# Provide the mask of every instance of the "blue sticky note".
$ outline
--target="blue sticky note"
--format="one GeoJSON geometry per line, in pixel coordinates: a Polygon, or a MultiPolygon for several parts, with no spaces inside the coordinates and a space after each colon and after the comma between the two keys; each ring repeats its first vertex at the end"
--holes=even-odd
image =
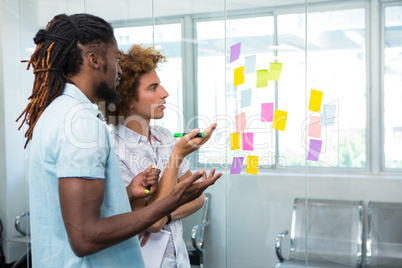
{"type": "Polygon", "coordinates": [[[248,89],[241,91],[241,107],[247,107],[251,105],[251,98],[252,94],[251,89],[248,89]]]}
{"type": "Polygon", "coordinates": [[[236,44],[232,46],[231,45],[230,61],[229,61],[230,63],[238,59],[239,59],[241,47],[241,43],[238,43],[236,44]]]}
{"type": "Polygon", "coordinates": [[[245,62],[244,67],[243,74],[255,73],[256,65],[256,55],[251,55],[253,56],[249,56],[245,57],[245,62]]]}
{"type": "Polygon", "coordinates": [[[336,114],[336,105],[324,105],[323,108],[320,125],[323,126],[333,126],[335,122],[336,114]]]}

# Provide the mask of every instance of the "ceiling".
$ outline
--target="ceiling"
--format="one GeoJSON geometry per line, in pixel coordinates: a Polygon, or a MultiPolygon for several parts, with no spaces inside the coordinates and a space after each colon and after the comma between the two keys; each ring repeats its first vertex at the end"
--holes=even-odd
{"type": "MultiPolygon", "coordinates": [[[[44,25],[55,15],[61,13],[71,14],[84,12],[93,14],[101,17],[108,21],[116,21],[142,19],[152,19],[152,0],[56,0],[20,0],[24,8],[24,2],[32,4],[36,2],[38,10],[38,19],[39,25],[44,25]]],[[[225,0],[154,0],[155,17],[176,16],[180,16],[189,14],[210,13],[223,12],[225,8],[225,0]]],[[[304,0],[235,0],[226,0],[226,6],[228,11],[238,10],[267,8],[275,6],[303,5],[307,2],[304,0]]],[[[309,4],[317,2],[331,1],[329,0],[308,0],[309,4]]]]}

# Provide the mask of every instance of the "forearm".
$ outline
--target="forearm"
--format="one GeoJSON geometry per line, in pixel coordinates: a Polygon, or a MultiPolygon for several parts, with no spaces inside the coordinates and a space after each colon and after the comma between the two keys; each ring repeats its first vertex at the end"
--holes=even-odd
{"type": "MultiPolygon", "coordinates": [[[[204,195],[201,195],[201,196],[194,200],[188,203],[181,206],[175,210],[171,213],[172,221],[174,221],[182,219],[192,214],[197,211],[203,206],[204,202],[204,195]]],[[[167,216],[165,216],[155,223],[150,226],[147,230],[148,231],[152,233],[154,233],[159,232],[162,228],[167,222],[167,216]]]]}
{"type": "Polygon", "coordinates": [[[184,218],[192,214],[197,211],[203,206],[205,198],[204,199],[204,195],[201,195],[201,196],[194,200],[188,203],[181,206],[175,210],[171,213],[172,219],[172,221],[179,220],[184,218]]]}
{"type": "Polygon", "coordinates": [[[116,244],[142,232],[151,226],[155,222],[161,219],[182,205],[192,201],[199,197],[206,188],[214,183],[221,175],[220,174],[206,181],[195,183],[194,182],[204,175],[204,172],[198,171],[191,177],[176,185],[168,196],[157,202],[135,211],[117,215],[106,218],[101,218],[101,209],[104,197],[104,181],[100,179],[98,180],[90,180],[77,177],[68,177],[59,179],[59,195],[61,212],[71,248],[77,256],[81,257],[98,252],[106,248],[116,244]]]}
{"type": "Polygon", "coordinates": [[[140,233],[145,230],[157,221],[165,217],[168,213],[173,211],[174,203],[170,197],[168,197],[158,202],[150,205],[145,209],[143,208],[135,211],[106,218],[85,219],[82,223],[82,225],[78,225],[65,221],[66,228],[69,234],[70,242],[73,250],[77,256],[81,257],[98,252],[106,248],[126,240],[140,233]]]}

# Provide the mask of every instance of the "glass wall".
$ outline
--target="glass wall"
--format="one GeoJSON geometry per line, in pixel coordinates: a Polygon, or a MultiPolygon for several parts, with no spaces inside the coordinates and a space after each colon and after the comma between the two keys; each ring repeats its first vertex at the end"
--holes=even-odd
{"type": "MultiPolygon", "coordinates": [[[[325,267],[327,260],[334,265],[366,266],[371,262],[382,262],[375,257],[383,253],[375,246],[376,238],[372,224],[377,218],[375,213],[389,203],[402,203],[402,153],[401,93],[402,43],[402,1],[307,1],[302,0],[268,1],[258,0],[242,2],[234,0],[179,1],[165,0],[142,1],[48,0],[21,0],[13,9],[19,17],[20,43],[20,59],[28,59],[35,49],[32,38],[56,14],[85,12],[100,16],[112,24],[119,48],[125,52],[134,44],[154,46],[167,57],[167,61],[157,70],[162,84],[169,94],[164,118],[153,123],[167,128],[172,132],[186,132],[196,127],[204,129],[214,122],[219,124],[210,141],[189,157],[192,171],[215,168],[225,174],[216,184],[206,191],[211,194],[204,243],[205,267],[286,267],[292,257],[294,267],[325,267]],[[340,217],[332,219],[328,216],[331,211],[340,217]],[[327,239],[332,246],[325,248],[327,239]]],[[[24,64],[18,72],[22,82],[20,92],[21,112],[32,90],[33,76],[24,64]]]]}

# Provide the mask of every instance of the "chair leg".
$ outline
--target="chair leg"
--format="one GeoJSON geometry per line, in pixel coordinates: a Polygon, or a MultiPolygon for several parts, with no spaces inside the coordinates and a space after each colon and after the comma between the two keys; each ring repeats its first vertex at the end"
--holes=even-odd
{"type": "MultiPolygon", "coordinates": [[[[30,259],[31,255],[31,249],[29,249],[27,253],[22,256],[15,262],[11,268],[16,268],[27,267],[27,262],[29,257],[30,259]]],[[[29,261],[31,262],[31,258],[29,261]]]]}

